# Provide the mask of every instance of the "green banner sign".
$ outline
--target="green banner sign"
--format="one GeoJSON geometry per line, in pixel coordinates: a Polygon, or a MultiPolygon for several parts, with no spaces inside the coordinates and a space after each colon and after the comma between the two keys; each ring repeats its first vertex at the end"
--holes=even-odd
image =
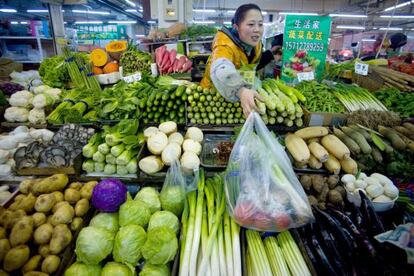
{"type": "Polygon", "coordinates": [[[321,79],[323,75],[325,67],[325,63],[328,47],[328,39],[330,36],[331,18],[326,16],[314,16],[292,15],[286,15],[283,47],[282,66],[282,79],[287,82],[292,82],[296,83],[304,80],[321,79]]]}

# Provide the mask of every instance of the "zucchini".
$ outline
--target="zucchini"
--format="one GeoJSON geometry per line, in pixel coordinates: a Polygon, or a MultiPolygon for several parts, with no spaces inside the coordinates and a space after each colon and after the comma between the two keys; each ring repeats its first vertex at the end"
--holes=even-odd
{"type": "Polygon", "coordinates": [[[388,139],[390,140],[393,147],[398,150],[403,150],[405,149],[407,145],[395,131],[389,128],[382,126],[378,126],[378,131],[388,139]]]}
{"type": "Polygon", "coordinates": [[[338,175],[341,169],[341,165],[337,158],[334,155],[330,154],[328,155],[328,159],[324,164],[325,168],[331,173],[338,175]]]}
{"type": "Polygon", "coordinates": [[[354,155],[358,155],[361,151],[360,147],[359,146],[354,140],[339,129],[334,127],[333,130],[334,134],[345,144],[354,155]]]}
{"type": "Polygon", "coordinates": [[[364,154],[370,154],[372,150],[371,146],[368,143],[362,134],[348,127],[344,126],[345,127],[341,127],[342,131],[347,135],[353,139],[359,146],[364,154]]]}
{"type": "Polygon", "coordinates": [[[288,150],[294,159],[295,161],[303,163],[308,161],[310,157],[310,152],[304,140],[298,136],[294,134],[288,134],[285,139],[285,144],[288,150]]]}
{"type": "Polygon", "coordinates": [[[309,144],[308,147],[313,157],[317,159],[318,161],[322,163],[327,161],[328,157],[328,153],[326,149],[318,143],[317,142],[313,142],[309,144]]]}
{"type": "Polygon", "coordinates": [[[348,157],[349,158],[345,158],[341,160],[340,159],[340,164],[343,171],[349,174],[351,174],[355,175],[358,171],[358,167],[356,161],[355,162],[352,158],[348,157]]]}
{"type": "Polygon", "coordinates": [[[348,148],[340,139],[333,135],[327,135],[322,138],[321,142],[324,147],[332,154],[338,159],[342,159],[346,158],[350,156],[350,151],[348,148]]]}
{"type": "Polygon", "coordinates": [[[307,139],[319,137],[322,137],[328,134],[328,129],[325,127],[306,127],[295,132],[295,134],[303,139],[307,139]]]}

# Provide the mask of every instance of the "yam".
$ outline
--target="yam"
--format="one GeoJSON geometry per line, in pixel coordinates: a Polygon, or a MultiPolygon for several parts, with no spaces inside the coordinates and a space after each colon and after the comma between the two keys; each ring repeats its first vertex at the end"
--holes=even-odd
{"type": "Polygon", "coordinates": [[[75,206],[75,214],[77,217],[81,217],[85,215],[88,212],[89,208],[89,201],[86,199],[82,199],[78,201],[75,206]]]}
{"type": "Polygon", "coordinates": [[[55,197],[55,199],[56,203],[61,202],[64,200],[64,196],[62,192],[58,191],[56,191],[52,193],[55,197]]]}
{"type": "Polygon", "coordinates": [[[67,188],[64,193],[64,197],[65,201],[69,202],[70,204],[74,204],[78,201],[79,201],[81,197],[80,192],[72,188],[67,188]]]}
{"type": "Polygon", "coordinates": [[[60,253],[67,245],[69,245],[72,239],[72,234],[70,230],[66,224],[59,224],[54,228],[51,240],[49,245],[50,247],[50,253],[56,255],[60,253]]]}
{"type": "Polygon", "coordinates": [[[8,252],[11,248],[10,243],[8,239],[5,238],[0,240],[0,261],[1,263],[8,252]]]}
{"type": "Polygon", "coordinates": [[[339,176],[337,175],[330,175],[327,182],[330,189],[334,189],[337,185],[339,181],[339,176]]]}
{"type": "Polygon", "coordinates": [[[45,223],[37,228],[34,232],[34,239],[35,243],[40,245],[49,243],[49,242],[51,239],[53,231],[53,227],[51,224],[47,223],[45,223]]]}
{"type": "Polygon", "coordinates": [[[33,232],[33,223],[34,225],[33,218],[30,216],[25,216],[20,219],[13,227],[9,238],[11,246],[14,247],[21,244],[24,244],[31,239],[33,232]]]}
{"type": "Polygon", "coordinates": [[[322,175],[312,175],[311,178],[312,186],[314,190],[318,193],[321,193],[325,184],[325,183],[324,179],[322,175]]]}
{"type": "Polygon", "coordinates": [[[51,221],[52,225],[55,226],[59,224],[67,224],[71,222],[73,218],[75,213],[73,207],[69,205],[61,205],[63,206],[59,207],[53,215],[51,221]]]}
{"type": "Polygon", "coordinates": [[[305,190],[309,191],[312,185],[312,179],[310,175],[305,175],[307,174],[300,176],[300,181],[302,185],[302,186],[305,190]]]}
{"type": "Polygon", "coordinates": [[[346,196],[346,191],[344,187],[339,185],[335,187],[334,190],[338,191],[342,196],[342,198],[345,198],[346,196]]]}
{"type": "Polygon", "coordinates": [[[49,274],[52,274],[56,272],[58,268],[60,263],[60,259],[58,256],[54,255],[49,255],[43,260],[41,268],[42,272],[49,274]]]}
{"type": "Polygon", "coordinates": [[[328,194],[328,201],[333,204],[341,206],[343,203],[343,198],[340,192],[334,189],[335,190],[330,190],[328,194]]]}
{"type": "Polygon", "coordinates": [[[34,213],[32,216],[34,224],[34,228],[36,228],[45,223],[47,218],[46,219],[46,215],[44,213],[36,212],[38,213],[34,213]]]}
{"type": "Polygon", "coordinates": [[[350,152],[347,146],[339,139],[336,136],[332,135],[326,135],[326,136],[322,138],[321,142],[324,148],[326,149],[338,159],[342,159],[346,158],[350,156],[350,152]]]}
{"type": "Polygon", "coordinates": [[[55,191],[59,191],[64,189],[67,185],[69,180],[67,175],[63,174],[56,174],[46,178],[45,178],[37,182],[32,186],[31,190],[35,195],[54,192],[55,191]]]}
{"type": "Polygon", "coordinates": [[[8,272],[19,269],[21,267],[28,261],[30,253],[29,247],[25,245],[19,245],[19,246],[12,248],[6,255],[4,259],[4,270],[8,271],[8,272]]]}
{"type": "Polygon", "coordinates": [[[30,272],[31,271],[35,271],[40,265],[42,258],[42,256],[40,255],[36,255],[32,257],[31,257],[27,263],[23,266],[22,271],[24,273],[30,272]]]}
{"type": "Polygon", "coordinates": [[[75,217],[72,221],[70,225],[70,227],[71,231],[75,232],[79,230],[82,227],[83,223],[83,219],[79,217],[75,217]]]}
{"type": "Polygon", "coordinates": [[[80,191],[80,190],[83,186],[84,185],[80,182],[74,182],[70,184],[68,188],[70,188],[74,189],[78,191],[80,191]]]}
{"type": "Polygon", "coordinates": [[[43,257],[45,258],[46,257],[50,254],[50,248],[49,244],[43,244],[45,245],[40,245],[38,249],[38,253],[43,257]]]}
{"type": "Polygon", "coordinates": [[[39,195],[36,201],[35,206],[35,210],[38,212],[48,213],[52,209],[56,202],[55,194],[54,196],[51,192],[51,194],[45,194],[39,195]]]}

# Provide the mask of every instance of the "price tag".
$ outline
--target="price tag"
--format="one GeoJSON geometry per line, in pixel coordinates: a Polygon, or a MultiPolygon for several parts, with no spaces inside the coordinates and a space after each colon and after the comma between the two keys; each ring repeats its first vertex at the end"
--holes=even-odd
{"type": "Polygon", "coordinates": [[[308,72],[305,72],[297,73],[297,77],[299,82],[303,81],[307,81],[314,80],[314,72],[312,71],[308,72]]]}
{"type": "Polygon", "coordinates": [[[366,76],[368,75],[368,71],[369,65],[367,64],[365,64],[357,62],[355,64],[354,70],[355,68],[355,73],[361,75],[366,76]]]}
{"type": "Polygon", "coordinates": [[[123,78],[124,81],[128,83],[137,82],[141,80],[142,76],[141,72],[139,72],[135,73],[135,74],[124,77],[123,78]]]}

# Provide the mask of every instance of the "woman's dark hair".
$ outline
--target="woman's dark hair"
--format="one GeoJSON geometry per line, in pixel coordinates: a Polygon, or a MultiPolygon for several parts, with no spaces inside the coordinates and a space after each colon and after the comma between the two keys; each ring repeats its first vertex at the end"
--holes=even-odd
{"type": "Polygon", "coordinates": [[[246,13],[250,10],[257,10],[261,12],[261,11],[260,7],[255,4],[249,3],[251,4],[245,4],[238,7],[236,11],[233,20],[232,18],[232,23],[238,25],[242,22],[245,18],[246,13]]]}

